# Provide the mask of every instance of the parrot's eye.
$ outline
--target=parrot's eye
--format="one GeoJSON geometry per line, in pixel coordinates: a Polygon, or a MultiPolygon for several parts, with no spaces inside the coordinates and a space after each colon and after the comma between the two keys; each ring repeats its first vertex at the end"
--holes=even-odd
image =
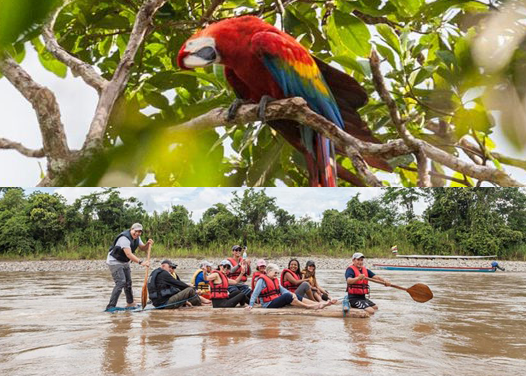
{"type": "Polygon", "coordinates": [[[217,56],[215,49],[209,46],[208,46],[199,50],[195,53],[193,54],[205,60],[210,61],[215,61],[217,56]]]}

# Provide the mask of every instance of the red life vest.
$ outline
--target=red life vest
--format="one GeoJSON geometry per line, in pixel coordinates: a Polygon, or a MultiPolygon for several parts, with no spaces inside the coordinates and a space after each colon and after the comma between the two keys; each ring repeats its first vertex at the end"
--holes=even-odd
{"type": "Polygon", "coordinates": [[[297,276],[298,275],[289,269],[284,269],[281,274],[281,285],[292,293],[293,293],[297,290],[298,286],[293,284],[285,279],[285,275],[286,273],[290,273],[296,281],[297,280],[301,279],[297,276]]]}
{"type": "Polygon", "coordinates": [[[265,281],[266,286],[261,292],[259,296],[263,301],[265,303],[269,302],[281,296],[279,280],[275,277],[272,281],[267,275],[263,274],[259,277],[265,281]]]}
{"type": "Polygon", "coordinates": [[[263,273],[258,271],[253,274],[253,275],[251,283],[251,288],[253,291],[255,287],[255,283],[256,283],[258,278],[263,274],[267,274],[264,272],[263,273]]]}
{"type": "Polygon", "coordinates": [[[210,286],[210,292],[211,299],[225,299],[229,297],[228,290],[229,282],[228,284],[228,279],[222,272],[218,271],[214,271],[210,274],[216,273],[217,275],[218,273],[221,278],[221,284],[217,284],[211,283],[210,286]]]}
{"type": "MultiPolygon", "coordinates": [[[[235,271],[237,272],[231,272],[230,274],[230,278],[235,280],[239,276],[241,272],[241,268],[239,268],[235,271]]],[[[250,268],[248,268],[245,272],[245,274],[241,277],[241,281],[244,282],[248,281],[247,280],[247,275],[250,275],[250,268]]],[[[228,259],[232,265],[233,268],[238,265],[238,262],[235,261],[233,257],[228,258],[228,259]]],[[[243,260],[242,256],[239,260],[239,262],[242,262],[243,260]]]]}
{"type": "MultiPolygon", "coordinates": [[[[368,279],[356,281],[354,284],[347,284],[347,293],[354,295],[364,295],[369,293],[369,288],[368,279]]],[[[368,272],[366,266],[362,267],[362,273],[358,269],[355,265],[350,265],[347,269],[351,268],[354,272],[356,278],[361,274],[365,274],[363,275],[368,278],[368,272]]]]}

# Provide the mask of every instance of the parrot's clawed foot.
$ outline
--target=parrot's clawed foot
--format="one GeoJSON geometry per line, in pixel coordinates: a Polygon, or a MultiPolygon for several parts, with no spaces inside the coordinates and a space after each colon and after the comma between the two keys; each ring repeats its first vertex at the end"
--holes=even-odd
{"type": "Polygon", "coordinates": [[[233,103],[232,103],[228,109],[227,118],[228,121],[232,121],[236,118],[237,112],[242,105],[249,103],[248,101],[238,98],[236,98],[233,103]]]}
{"type": "Polygon", "coordinates": [[[277,100],[267,95],[263,95],[260,100],[258,110],[258,117],[262,122],[266,122],[266,110],[268,103],[277,100]]]}

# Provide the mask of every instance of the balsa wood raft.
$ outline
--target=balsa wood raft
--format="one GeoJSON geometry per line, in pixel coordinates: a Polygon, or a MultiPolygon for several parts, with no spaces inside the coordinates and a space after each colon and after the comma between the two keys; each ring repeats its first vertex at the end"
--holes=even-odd
{"type": "MultiPolygon", "coordinates": [[[[186,308],[181,308],[174,310],[155,310],[165,312],[170,311],[179,317],[210,317],[213,315],[266,315],[289,316],[306,316],[343,318],[342,307],[341,303],[318,310],[298,308],[294,307],[288,308],[271,309],[267,308],[253,308],[250,312],[241,307],[231,308],[213,308],[210,306],[205,306],[186,308]]],[[[351,308],[344,318],[367,318],[371,316],[365,311],[351,308]]]]}

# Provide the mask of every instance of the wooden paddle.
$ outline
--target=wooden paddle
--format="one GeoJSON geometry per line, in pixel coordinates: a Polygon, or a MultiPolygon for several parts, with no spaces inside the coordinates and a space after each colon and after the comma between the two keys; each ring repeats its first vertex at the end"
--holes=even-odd
{"type": "MultiPolygon", "coordinates": [[[[144,283],[143,284],[141,297],[142,309],[144,309],[145,308],[147,303],[148,297],[147,283],[149,274],[148,275],[149,270],[149,266],[146,267],[144,283]]],[[[148,244],[147,255],[147,260],[149,264],[150,258],[151,248],[151,244],[148,244]]]]}
{"type": "MultiPolygon", "coordinates": [[[[413,299],[414,300],[421,303],[427,302],[433,298],[433,293],[427,285],[420,283],[418,283],[409,288],[406,288],[392,284],[389,286],[398,289],[408,292],[413,299]]],[[[367,280],[384,285],[384,283],[377,280],[371,278],[367,278],[367,280]]]]}

